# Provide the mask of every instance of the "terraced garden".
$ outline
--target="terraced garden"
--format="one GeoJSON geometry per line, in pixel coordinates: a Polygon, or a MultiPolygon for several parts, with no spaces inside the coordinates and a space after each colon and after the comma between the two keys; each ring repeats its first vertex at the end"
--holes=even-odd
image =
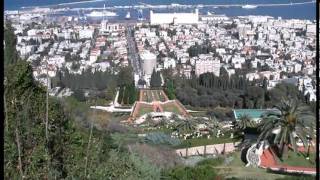
{"type": "Polygon", "coordinates": [[[136,118],[150,112],[153,112],[155,107],[157,107],[158,111],[161,112],[172,112],[176,114],[183,115],[187,114],[185,113],[183,105],[181,105],[176,101],[168,101],[168,99],[166,95],[163,90],[150,90],[142,89],[144,90],[140,90],[140,95],[138,104],[135,106],[133,114],[133,118],[136,118]],[[167,102],[163,104],[159,103],[159,101],[162,102],[167,102]],[[145,104],[147,103],[153,103],[151,104],[145,104]]]}
{"type": "Polygon", "coordinates": [[[161,90],[140,90],[142,91],[141,95],[143,96],[139,99],[142,101],[148,102],[157,101],[165,102],[166,101],[166,97],[163,91],[161,90]]]}
{"type": "Polygon", "coordinates": [[[153,108],[152,105],[143,104],[141,103],[138,108],[137,110],[138,112],[137,117],[139,117],[147,113],[152,112],[153,112],[153,108]]]}
{"type": "Polygon", "coordinates": [[[167,112],[171,112],[182,115],[184,114],[182,113],[174,102],[170,102],[166,103],[167,104],[162,105],[163,110],[167,112]]]}

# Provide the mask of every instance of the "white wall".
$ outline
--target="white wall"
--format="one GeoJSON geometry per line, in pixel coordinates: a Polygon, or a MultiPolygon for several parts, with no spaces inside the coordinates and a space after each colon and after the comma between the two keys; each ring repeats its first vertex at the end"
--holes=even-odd
{"type": "Polygon", "coordinates": [[[196,13],[153,13],[152,9],[150,12],[150,24],[169,24],[174,22],[177,24],[197,24],[199,20],[198,12],[197,8],[195,12],[196,13]]]}

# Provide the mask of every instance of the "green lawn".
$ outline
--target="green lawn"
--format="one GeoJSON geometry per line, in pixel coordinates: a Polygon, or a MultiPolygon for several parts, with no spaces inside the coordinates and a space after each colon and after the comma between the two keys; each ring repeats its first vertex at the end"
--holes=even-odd
{"type": "Polygon", "coordinates": [[[201,112],[188,112],[193,116],[198,116],[205,117],[209,117],[209,114],[208,116],[207,111],[203,111],[201,112]]]}
{"type": "Polygon", "coordinates": [[[162,132],[169,135],[173,132],[173,129],[167,128],[164,126],[160,127],[158,130],[158,128],[150,130],[146,129],[148,128],[143,128],[143,133],[152,132],[162,132]]]}
{"type": "Polygon", "coordinates": [[[153,90],[151,91],[153,95],[155,101],[160,101],[160,99],[159,92],[157,90],[153,90]]]}
{"type": "Polygon", "coordinates": [[[226,137],[221,137],[219,138],[213,137],[209,139],[205,138],[198,138],[183,140],[181,144],[175,147],[176,148],[180,148],[193,147],[206,145],[219,144],[226,143],[230,143],[238,141],[239,140],[232,139],[228,137],[230,136],[224,136],[226,137]]]}
{"type": "Polygon", "coordinates": [[[139,117],[147,113],[152,112],[153,112],[153,110],[152,106],[142,105],[139,107],[138,117],[139,117]]]}
{"type": "Polygon", "coordinates": [[[151,102],[151,98],[150,91],[146,90],[142,90],[142,101],[149,102],[151,102]]]}
{"type": "Polygon", "coordinates": [[[150,90],[146,90],[148,91],[145,91],[147,95],[147,102],[152,102],[153,100],[152,96],[152,92],[150,90]]]}
{"type": "Polygon", "coordinates": [[[155,101],[160,101],[164,102],[165,100],[165,96],[162,94],[160,95],[161,90],[141,90],[143,91],[142,96],[142,101],[150,102],[155,101]]]}
{"type": "Polygon", "coordinates": [[[157,93],[159,95],[160,99],[160,101],[165,102],[166,98],[165,100],[165,97],[163,93],[160,95],[160,92],[163,92],[161,90],[158,90],[157,93]]]}
{"type": "Polygon", "coordinates": [[[164,104],[166,105],[162,105],[163,110],[168,112],[172,112],[176,114],[181,114],[181,113],[178,107],[173,104],[164,104]]]}
{"type": "Polygon", "coordinates": [[[233,160],[228,165],[224,165],[224,164],[212,167],[216,170],[217,170],[218,174],[224,176],[225,179],[230,178],[253,180],[271,180],[280,179],[284,178],[289,179],[293,178],[294,176],[278,174],[271,173],[266,171],[265,169],[252,167],[245,167],[245,164],[241,161],[240,156],[240,152],[237,151],[233,153],[228,155],[228,157],[232,156],[233,160]]]}
{"type": "Polygon", "coordinates": [[[280,164],[292,166],[312,167],[316,167],[316,161],[315,163],[316,154],[314,152],[310,152],[310,159],[308,160],[304,157],[306,157],[306,153],[300,153],[302,152],[297,153],[292,151],[289,151],[288,154],[288,159],[282,160],[278,158],[277,161],[280,164]]]}

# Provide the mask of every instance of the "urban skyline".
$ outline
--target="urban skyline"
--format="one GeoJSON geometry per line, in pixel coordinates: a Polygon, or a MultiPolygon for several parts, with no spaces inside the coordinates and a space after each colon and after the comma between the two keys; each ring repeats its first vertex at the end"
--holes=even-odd
{"type": "Polygon", "coordinates": [[[213,4],[208,3],[188,5],[182,2],[157,4],[129,2],[117,5],[103,1],[87,2],[56,2],[65,4],[4,11],[5,115],[5,178],[50,179],[54,178],[111,179],[244,179],[256,177],[260,179],[293,179],[298,173],[309,180],[315,177],[317,170],[316,114],[317,110],[316,51],[316,21],[306,18],[292,18],[267,15],[259,15],[259,10],[264,14],[263,9],[281,7],[293,10],[297,7],[309,6],[316,1],[285,2],[281,3],[248,1],[239,3],[213,4]],[[238,8],[240,15],[214,13],[223,9],[238,8]],[[87,3],[100,3],[99,8],[73,7],[87,3]]]}

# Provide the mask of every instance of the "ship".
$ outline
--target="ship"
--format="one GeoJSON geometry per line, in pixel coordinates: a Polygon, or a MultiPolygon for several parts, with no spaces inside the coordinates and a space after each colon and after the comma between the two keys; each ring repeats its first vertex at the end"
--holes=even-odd
{"type": "Polygon", "coordinates": [[[180,4],[174,3],[172,3],[171,6],[175,7],[180,6],[180,4]]]}
{"type": "Polygon", "coordinates": [[[130,11],[128,11],[125,17],[126,19],[130,19],[131,18],[130,11]]]}
{"type": "Polygon", "coordinates": [[[114,12],[108,11],[92,11],[91,13],[87,14],[86,15],[86,16],[93,17],[97,17],[110,16],[108,17],[112,16],[116,16],[118,15],[114,12]]]}
{"type": "Polygon", "coordinates": [[[241,7],[244,9],[254,9],[258,7],[254,5],[250,5],[248,4],[241,7]]]}
{"type": "Polygon", "coordinates": [[[110,16],[109,17],[113,16],[117,16],[117,14],[115,12],[109,11],[104,10],[106,9],[105,4],[104,5],[103,11],[92,11],[90,14],[86,14],[86,16],[93,17],[104,17],[108,16],[106,17],[110,16]]]}
{"type": "Polygon", "coordinates": [[[199,4],[198,3],[197,8],[203,8],[204,7],[203,4],[199,4]]]}

